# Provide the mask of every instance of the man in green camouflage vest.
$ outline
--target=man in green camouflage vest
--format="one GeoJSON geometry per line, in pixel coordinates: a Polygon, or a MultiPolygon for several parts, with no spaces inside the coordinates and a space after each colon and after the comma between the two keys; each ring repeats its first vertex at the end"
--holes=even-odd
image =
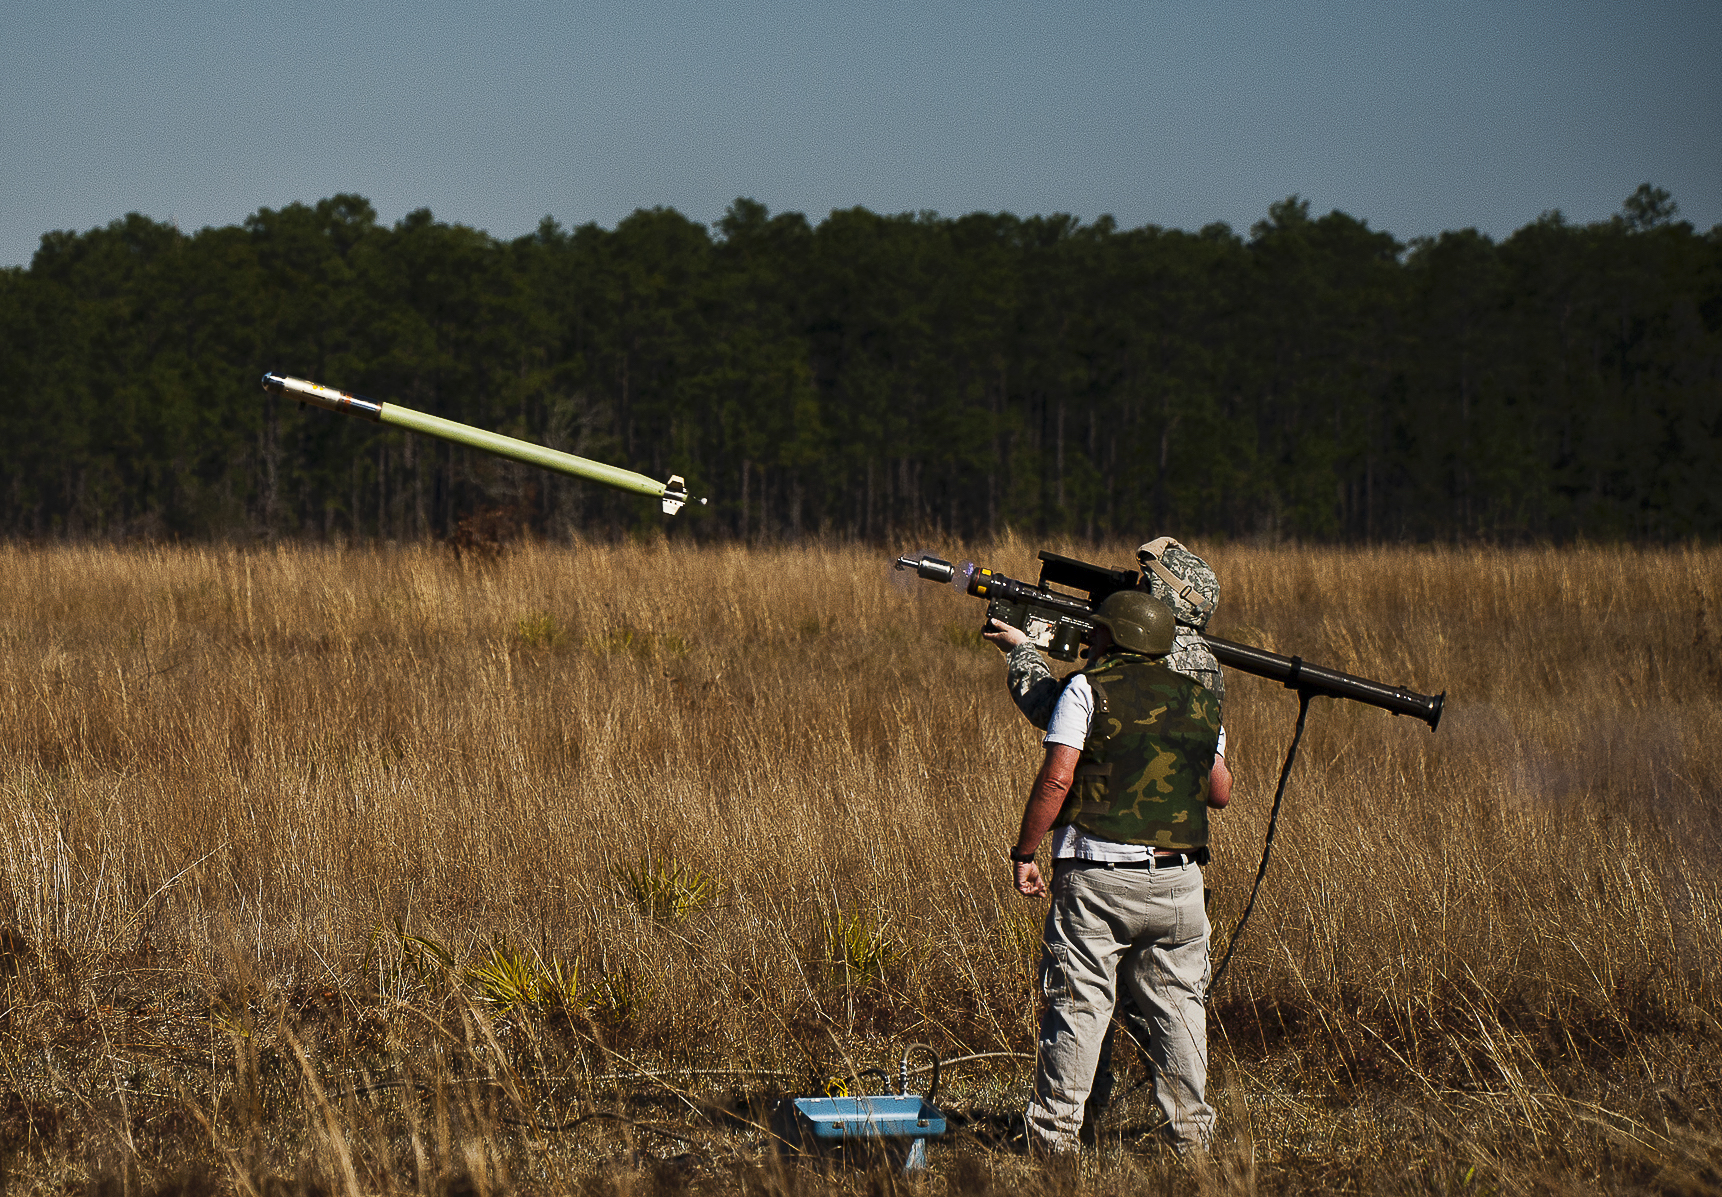
{"type": "Polygon", "coordinates": [[[1174,1145],[1182,1152],[1205,1149],[1212,1135],[1213,1111],[1205,1101],[1206,1039],[1204,1000],[1208,969],[1208,935],[1200,864],[1207,856],[1207,810],[1229,801],[1230,777],[1219,754],[1221,716],[1219,694],[1165,663],[1176,642],[1176,619],[1168,606],[1140,590],[1111,595],[1096,614],[1088,667],[1068,679],[1047,723],[1046,756],[1027,803],[1017,843],[1010,853],[1015,887],[1027,897],[1049,892],[1033,857],[1043,838],[1054,829],[1053,903],[1047,917],[1040,973],[1044,1000],[1034,1093],[1024,1118],[1038,1148],[1055,1153],[1074,1151],[1120,985],[1126,987],[1149,1027],[1148,1051],[1156,1069],[1156,1097],[1174,1145]]]}
{"type": "MultiPolygon", "coordinates": [[[[1139,546],[1137,554],[1142,573],[1141,588],[1173,609],[1177,627],[1172,650],[1162,659],[1168,667],[1199,682],[1224,702],[1224,674],[1202,635],[1217,605],[1220,593],[1217,576],[1205,560],[1173,538],[1162,537],[1139,546]]],[[[995,621],[984,636],[1007,654],[1007,687],[1016,705],[1033,726],[1045,731],[1064,686],[1023,633],[995,621]]],[[[1120,1023],[1130,1039],[1145,1048],[1152,1040],[1152,1027],[1135,1006],[1126,987],[1119,988],[1116,1024],[1110,1026],[1103,1040],[1093,1084],[1086,1105],[1083,1138],[1098,1134],[1098,1124],[1109,1106],[1115,1083],[1112,1060],[1120,1023]]],[[[1224,770],[1226,732],[1222,724],[1217,766],[1224,770]]]]}

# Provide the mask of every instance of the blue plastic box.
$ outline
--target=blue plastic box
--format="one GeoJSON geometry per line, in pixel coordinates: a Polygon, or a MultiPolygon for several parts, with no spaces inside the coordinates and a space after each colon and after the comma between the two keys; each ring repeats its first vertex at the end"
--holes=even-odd
{"type": "Polygon", "coordinates": [[[802,1098],[792,1101],[795,1137],[804,1148],[834,1147],[860,1140],[899,1140],[897,1144],[876,1141],[875,1147],[908,1147],[903,1161],[905,1172],[926,1167],[925,1140],[945,1134],[946,1120],[936,1108],[920,1096],[877,1096],[802,1098]]]}

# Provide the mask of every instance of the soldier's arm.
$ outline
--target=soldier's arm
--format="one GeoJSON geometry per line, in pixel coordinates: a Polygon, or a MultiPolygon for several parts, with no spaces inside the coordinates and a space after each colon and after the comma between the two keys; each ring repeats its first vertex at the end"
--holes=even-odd
{"type": "Polygon", "coordinates": [[[1214,808],[1223,808],[1230,802],[1232,778],[1223,756],[1217,755],[1210,773],[1210,788],[1207,806],[1214,808]]]}
{"type": "Polygon", "coordinates": [[[1213,653],[1199,633],[1180,625],[1173,649],[1166,659],[1166,664],[1175,671],[1190,677],[1216,694],[1223,704],[1225,696],[1223,671],[1213,653]]]}
{"type": "Polygon", "coordinates": [[[1043,730],[1047,728],[1062,689],[1061,683],[1053,675],[1043,659],[1020,629],[992,618],[982,636],[1007,654],[1007,686],[1016,705],[1032,725],[1043,730]]]}
{"type": "Polygon", "coordinates": [[[1055,678],[1044,660],[1033,646],[1025,644],[1012,650],[1007,659],[1007,685],[1013,700],[1021,712],[1034,727],[1045,730],[1048,726],[1061,691],[1061,683],[1055,678]]]}
{"type": "MultiPolygon", "coordinates": [[[[1018,856],[1032,856],[1058,817],[1073,780],[1074,771],[1081,755],[1080,750],[1061,744],[1048,744],[1042,766],[1025,807],[1016,847],[1018,856]]],[[[1031,897],[1044,895],[1048,890],[1037,864],[1029,861],[1013,864],[1013,881],[1019,893],[1031,897]]]]}

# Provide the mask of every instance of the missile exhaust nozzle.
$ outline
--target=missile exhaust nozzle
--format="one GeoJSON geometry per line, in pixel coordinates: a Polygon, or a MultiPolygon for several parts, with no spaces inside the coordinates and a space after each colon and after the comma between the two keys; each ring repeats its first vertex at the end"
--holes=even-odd
{"type": "Polygon", "coordinates": [[[663,514],[676,515],[689,500],[685,479],[679,475],[672,475],[667,483],[661,499],[663,514]]]}

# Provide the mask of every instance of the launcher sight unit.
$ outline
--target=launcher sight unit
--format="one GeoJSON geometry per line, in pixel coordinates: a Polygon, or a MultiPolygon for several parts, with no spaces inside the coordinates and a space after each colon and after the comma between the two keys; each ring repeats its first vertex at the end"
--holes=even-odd
{"type": "Polygon", "coordinates": [[[664,514],[675,515],[690,500],[684,478],[675,474],[665,483],[630,471],[392,404],[380,402],[309,381],[271,372],[262,376],[262,389],[314,406],[417,432],[537,467],[618,489],[660,499],[664,514]]]}
{"type": "MultiPolygon", "coordinates": [[[[968,562],[956,565],[928,555],[898,557],[893,568],[913,571],[923,579],[956,585],[971,596],[988,599],[988,617],[1021,629],[1032,644],[1057,660],[1075,661],[1080,645],[1089,642],[1094,626],[1092,614],[1111,593],[1137,587],[1140,575],[1134,570],[1114,570],[1041,550],[1038,556],[1042,564],[1039,582],[1031,585],[968,562]],[[1051,589],[1055,584],[1081,593],[1071,594],[1051,589]]],[[[1297,692],[1354,700],[1424,721],[1435,731],[1446,695],[1425,696],[1409,689],[1354,676],[1247,645],[1200,634],[1221,665],[1276,681],[1297,692]]]]}
{"type": "Polygon", "coordinates": [[[930,556],[898,558],[894,569],[914,569],[919,577],[937,582],[950,582],[972,596],[989,599],[988,617],[1021,629],[1035,646],[1057,660],[1075,661],[1080,645],[1087,643],[1094,628],[1090,614],[1112,593],[1136,586],[1138,575],[1134,570],[1112,570],[1041,550],[1042,573],[1039,582],[1032,586],[966,561],[958,566],[930,556]],[[1081,591],[1082,598],[1049,589],[1054,584],[1081,591]]]}

